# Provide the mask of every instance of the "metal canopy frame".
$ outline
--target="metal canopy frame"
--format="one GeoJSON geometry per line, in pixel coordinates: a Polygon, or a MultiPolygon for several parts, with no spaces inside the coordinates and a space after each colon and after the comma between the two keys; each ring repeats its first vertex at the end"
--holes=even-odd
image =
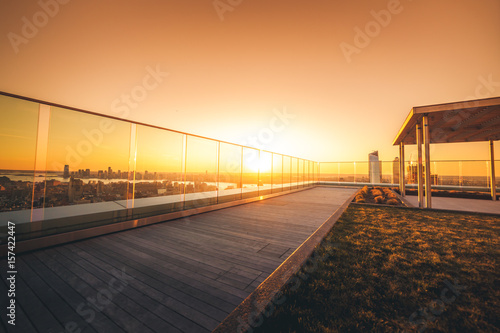
{"type": "Polygon", "coordinates": [[[496,200],[496,190],[494,148],[494,141],[500,140],[500,97],[490,98],[425,106],[413,107],[404,122],[394,140],[393,145],[399,145],[400,170],[399,185],[401,193],[404,197],[405,191],[404,146],[416,144],[418,149],[418,189],[419,207],[431,208],[430,159],[430,143],[439,143],[479,142],[484,141],[489,141],[491,166],[490,171],[490,183],[492,200],[496,200]],[[425,169],[422,160],[422,145],[424,145],[425,169]],[[425,202],[423,198],[424,180],[425,178],[425,202]]]}

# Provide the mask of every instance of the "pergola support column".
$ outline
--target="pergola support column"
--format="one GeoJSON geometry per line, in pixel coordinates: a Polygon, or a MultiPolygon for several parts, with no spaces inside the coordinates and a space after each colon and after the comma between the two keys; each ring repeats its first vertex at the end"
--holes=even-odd
{"type": "Polygon", "coordinates": [[[399,173],[399,180],[400,192],[402,196],[405,196],[405,153],[404,144],[402,141],[400,144],[399,156],[400,160],[399,173]]]}
{"type": "Polygon", "coordinates": [[[423,208],[423,176],[422,153],[422,127],[421,123],[417,123],[416,128],[416,137],[418,156],[417,168],[418,176],[418,198],[419,208],[423,208]]]}
{"type": "Polygon", "coordinates": [[[496,188],[495,167],[494,148],[494,144],[493,140],[489,140],[490,152],[490,183],[492,200],[496,201],[496,188]]]}
{"type": "Polygon", "coordinates": [[[425,163],[425,208],[431,208],[431,180],[430,159],[430,139],[429,132],[430,134],[429,127],[428,116],[423,116],[423,131],[424,141],[425,163]]]}

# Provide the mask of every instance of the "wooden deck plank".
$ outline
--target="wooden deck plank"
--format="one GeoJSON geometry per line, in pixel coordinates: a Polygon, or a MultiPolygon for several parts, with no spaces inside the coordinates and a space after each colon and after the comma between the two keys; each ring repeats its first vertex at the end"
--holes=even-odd
{"type": "Polygon", "coordinates": [[[157,279],[156,275],[150,272],[146,266],[138,266],[130,265],[129,260],[124,264],[107,254],[101,252],[100,257],[89,255],[93,249],[89,250],[90,246],[86,246],[82,248],[78,246],[80,244],[73,244],[74,248],[72,250],[81,256],[93,260],[95,264],[108,269],[118,268],[118,266],[125,267],[127,272],[134,277],[134,280],[140,281],[144,286],[143,292],[165,304],[165,298],[172,298],[205,314],[210,316],[215,319],[222,320],[228,310],[234,307],[232,304],[222,303],[220,299],[214,298],[208,298],[202,297],[206,294],[200,290],[192,290],[186,285],[176,285],[172,280],[162,279],[157,279]],[[219,305],[222,309],[218,309],[219,305]]]}
{"type": "MultiPolygon", "coordinates": [[[[236,250],[232,251],[227,250],[223,251],[212,250],[214,246],[206,245],[206,238],[197,234],[178,235],[174,234],[170,235],[158,235],[158,232],[154,232],[141,241],[145,243],[156,244],[154,248],[166,250],[162,254],[169,256],[173,256],[180,260],[187,260],[197,266],[200,262],[207,269],[217,274],[222,271],[226,271],[232,267],[235,263],[241,265],[244,272],[259,274],[262,266],[266,266],[272,269],[280,261],[258,259],[254,256],[255,251],[242,253],[236,250]],[[253,267],[245,268],[245,264],[249,262],[249,259],[254,260],[253,267]],[[234,261],[228,261],[228,258],[234,258],[234,261]],[[189,247],[189,251],[184,250],[189,247]]],[[[227,247],[226,242],[219,242],[217,246],[227,247]]]]}
{"type": "MultiPolygon", "coordinates": [[[[16,290],[16,303],[24,308],[24,310],[35,328],[39,331],[45,332],[54,329],[62,332],[64,329],[60,322],[52,314],[38,297],[25,282],[23,276],[25,274],[17,274],[15,282],[16,290]]],[[[8,275],[5,270],[1,269],[0,275],[5,282],[8,275]]],[[[1,297],[5,297],[3,294],[1,297]]]]}
{"type": "MultiPolygon", "coordinates": [[[[170,272],[158,269],[157,265],[154,265],[149,262],[145,262],[141,260],[135,260],[135,258],[129,257],[128,258],[127,264],[139,271],[145,272],[156,279],[176,288],[176,289],[183,290],[190,295],[195,296],[208,303],[216,305],[222,310],[226,310],[229,303],[232,309],[241,302],[241,298],[224,293],[214,292],[213,288],[200,289],[199,287],[193,285],[189,280],[180,278],[178,275],[169,274],[170,272]]],[[[123,252],[115,252],[116,250],[105,246],[106,244],[102,243],[96,244],[93,239],[85,242],[85,246],[89,246],[99,251],[103,251],[103,256],[111,257],[119,260],[123,260],[123,252]]]]}
{"type": "MultiPolygon", "coordinates": [[[[1,323],[0,328],[4,329],[3,333],[4,332],[10,333],[23,332],[36,332],[36,330],[27,316],[21,305],[17,303],[18,298],[16,298],[16,316],[15,325],[7,324],[10,319],[6,314],[1,314],[1,323]]],[[[0,305],[2,309],[6,309],[8,305],[8,296],[7,298],[8,289],[5,283],[8,282],[4,280],[3,282],[0,282],[0,295],[2,295],[0,298],[0,305]]],[[[5,260],[0,261],[0,267],[8,267],[6,259],[5,260]]]]}
{"type": "Polygon", "coordinates": [[[87,327],[86,332],[96,332],[92,327],[88,326],[86,321],[81,317],[75,317],[72,319],[70,324],[68,324],[67,318],[71,318],[74,313],[74,311],[65,300],[60,297],[53,288],[48,285],[22,258],[19,258],[17,265],[19,270],[24,272],[23,278],[27,284],[41,300],[45,300],[44,304],[51,313],[55,317],[61,322],[63,327],[69,326],[83,327],[87,327]]]}
{"type": "Polygon", "coordinates": [[[114,271],[118,273],[119,269],[112,269],[109,271],[105,271],[91,264],[81,257],[73,255],[73,252],[66,249],[56,248],[58,260],[60,262],[73,272],[83,278],[90,284],[99,288],[103,283],[108,285],[108,290],[114,295],[113,301],[123,304],[128,304],[127,311],[131,312],[138,321],[145,323],[154,331],[174,331],[185,330],[200,331],[196,325],[183,325],[177,329],[168,322],[185,323],[187,320],[174,311],[167,309],[161,304],[154,300],[146,297],[132,286],[132,282],[136,279],[127,279],[125,289],[123,282],[118,282],[116,276],[110,273],[114,271]]]}
{"type": "Polygon", "coordinates": [[[119,330],[121,329],[106,316],[100,312],[89,307],[87,300],[76,291],[35,256],[32,254],[22,256],[22,259],[32,267],[45,281],[61,298],[65,300],[74,311],[73,315],[64,319],[65,323],[72,322],[77,322],[79,317],[82,317],[86,320],[87,324],[80,327],[82,331],[86,331],[88,326],[90,326],[98,332],[109,332],[119,330]]]}
{"type": "MultiPolygon", "coordinates": [[[[64,331],[64,324],[70,321],[77,322],[78,327],[90,332],[209,332],[261,283],[353,193],[354,189],[318,188],[314,189],[149,226],[94,238],[18,256],[21,261],[18,278],[26,291],[19,298],[18,320],[23,320],[27,333],[35,328],[39,331],[55,332],[64,331]],[[124,289],[110,283],[122,269],[129,278],[124,289]],[[106,304],[92,305],[98,294],[107,292],[112,296],[106,304]],[[88,324],[89,312],[83,315],[76,310],[82,305],[95,316],[88,324]],[[35,314],[32,299],[37,306],[35,314]]],[[[0,292],[4,292],[5,284],[0,283],[0,292]]]]}
{"type": "Polygon", "coordinates": [[[133,249],[126,244],[121,243],[114,239],[108,238],[107,241],[108,245],[112,246],[132,256],[136,256],[136,257],[146,261],[150,264],[156,265],[156,268],[161,270],[166,273],[175,275],[180,279],[186,280],[194,286],[202,287],[208,285],[218,291],[223,292],[228,295],[232,295],[239,298],[245,298],[245,293],[238,289],[216,281],[212,279],[208,278],[166,261],[163,261],[147,253],[133,249]]]}
{"type": "Polygon", "coordinates": [[[84,279],[67,268],[63,264],[58,261],[56,256],[52,257],[52,253],[53,249],[47,249],[47,250],[36,252],[35,255],[86,299],[99,311],[101,311],[109,317],[110,319],[124,330],[127,331],[153,332],[153,331],[135,318],[133,314],[123,309],[121,303],[110,301],[109,293],[105,293],[108,287],[106,284],[102,284],[98,289],[95,288],[84,279]]]}
{"type": "MultiPolygon", "coordinates": [[[[233,266],[225,263],[222,265],[217,265],[217,263],[222,261],[214,257],[205,257],[205,260],[195,260],[185,255],[185,251],[179,251],[175,248],[164,246],[167,242],[161,243],[145,239],[138,238],[137,241],[140,240],[140,243],[136,243],[128,242],[131,244],[137,249],[144,252],[149,253],[161,260],[167,260],[173,264],[186,269],[192,272],[217,280],[222,275],[226,274],[233,266]]],[[[229,278],[231,283],[238,284],[243,284],[248,283],[249,278],[242,277],[235,274],[230,274],[229,278]]],[[[133,238],[127,237],[120,234],[120,238],[124,240],[134,240],[133,238]]]]}

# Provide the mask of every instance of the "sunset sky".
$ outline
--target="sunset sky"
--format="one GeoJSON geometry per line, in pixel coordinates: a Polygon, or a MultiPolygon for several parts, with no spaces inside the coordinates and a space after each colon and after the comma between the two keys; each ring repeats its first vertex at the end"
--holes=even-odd
{"type": "MultiPolygon", "coordinates": [[[[392,141],[412,106],[500,96],[500,0],[375,0],[358,1],[312,0],[305,1],[236,0],[130,1],[66,0],[16,1],[0,0],[0,90],[7,92],[200,135],[318,161],[366,161],[371,150],[380,150],[381,160],[392,160],[398,153],[392,141]]],[[[432,145],[432,159],[488,159],[488,144],[432,145]]],[[[408,147],[407,158],[414,158],[415,147],[408,147]]],[[[496,142],[496,156],[500,158],[500,142],[496,142]]]]}

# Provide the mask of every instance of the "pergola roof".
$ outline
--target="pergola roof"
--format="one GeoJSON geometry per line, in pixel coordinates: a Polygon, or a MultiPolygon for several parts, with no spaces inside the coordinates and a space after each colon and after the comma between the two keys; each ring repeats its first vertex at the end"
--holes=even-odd
{"type": "Polygon", "coordinates": [[[496,140],[500,140],[500,97],[491,98],[426,106],[413,107],[402,126],[393,142],[393,145],[398,145],[402,142],[405,144],[416,144],[416,124],[422,122],[422,117],[428,115],[430,136],[430,143],[447,143],[470,142],[496,140]]]}

